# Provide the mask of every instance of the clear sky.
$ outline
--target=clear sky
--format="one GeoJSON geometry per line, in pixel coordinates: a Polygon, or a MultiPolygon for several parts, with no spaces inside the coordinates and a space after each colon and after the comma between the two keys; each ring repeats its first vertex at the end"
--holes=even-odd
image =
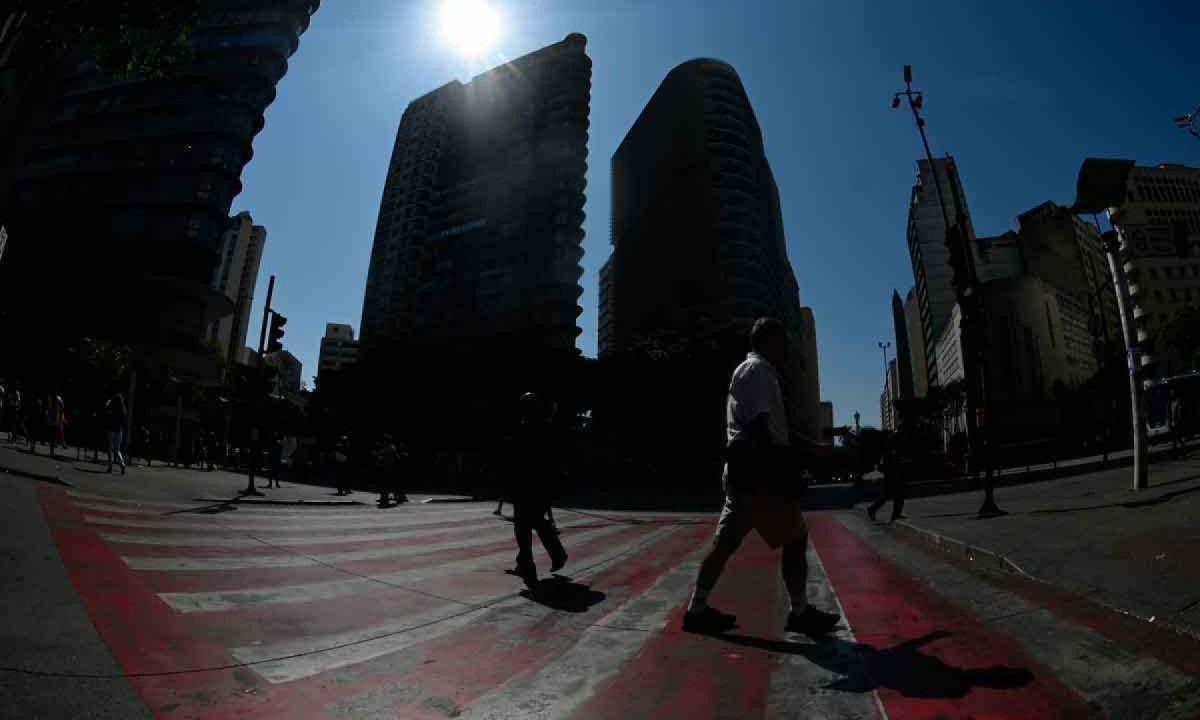
{"type": "Polygon", "coordinates": [[[289,318],[285,346],[301,359],[310,385],[325,322],[346,322],[358,329],[373,233],[395,131],[407,102],[453,79],[468,80],[480,71],[582,31],[593,65],[580,348],[588,357],[596,355],[597,271],[608,255],[609,171],[611,155],[665,74],[682,61],[703,56],[726,60],[738,70],[764,133],[765,150],[779,186],[790,259],[798,280],[802,304],[813,307],[818,331],[822,396],[834,404],[836,424],[847,424],[857,408],[865,424],[878,424],[882,371],[878,340],[891,340],[890,296],[914,284],[905,241],[906,205],[921,147],[910,114],[888,109],[891,93],[902,88],[902,64],[914,65],[915,86],[924,90],[932,151],[956,155],[978,234],[998,234],[1013,226],[1017,214],[1047,199],[1070,203],[1079,162],[1086,156],[1124,156],[1146,163],[1177,162],[1200,166],[1200,141],[1173,127],[1172,118],[1200,104],[1200,4],[1193,2],[939,2],[694,0],[493,0],[502,26],[497,45],[485,58],[467,60],[439,35],[436,0],[325,0],[279,88],[232,211],[249,210],[268,231],[249,343],[255,344],[268,275],[278,275],[274,306],[289,318]]]}

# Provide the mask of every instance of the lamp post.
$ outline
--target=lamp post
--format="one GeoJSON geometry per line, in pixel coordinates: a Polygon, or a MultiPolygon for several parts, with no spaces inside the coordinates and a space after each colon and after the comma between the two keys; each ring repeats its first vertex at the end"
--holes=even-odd
{"type": "Polygon", "coordinates": [[[948,209],[925,130],[925,121],[920,112],[923,105],[923,93],[912,89],[912,70],[910,65],[904,65],[905,90],[894,93],[891,104],[892,109],[899,108],[902,98],[906,99],[915,121],[930,169],[946,234],[945,243],[948,252],[956,298],[960,311],[960,338],[966,398],[967,471],[973,475],[982,464],[985,474],[985,497],[978,513],[979,517],[994,517],[1005,514],[994,502],[994,473],[985,439],[978,421],[986,406],[987,388],[987,373],[980,340],[983,321],[973,256],[967,235],[960,223],[965,215],[949,163],[946,168],[946,180],[954,195],[953,199],[956,209],[955,224],[951,225],[948,209]]]}
{"type": "MultiPolygon", "coordinates": [[[[1113,223],[1113,231],[1102,233],[1103,248],[1107,256],[1116,296],[1126,350],[1131,406],[1134,464],[1133,490],[1148,488],[1148,460],[1146,430],[1144,415],[1140,354],[1135,331],[1131,298],[1122,265],[1121,251],[1122,239],[1118,223],[1113,223]]],[[[1134,165],[1134,161],[1093,158],[1086,158],[1078,172],[1076,198],[1071,210],[1076,214],[1092,215],[1099,231],[1098,213],[1119,208],[1125,201],[1129,176],[1134,165]]],[[[1110,213],[1110,220],[1118,217],[1110,213]]]]}
{"type": "Polygon", "coordinates": [[[855,433],[855,463],[854,486],[859,489],[862,485],[861,450],[861,442],[860,413],[856,410],[853,414],[855,433]]]}

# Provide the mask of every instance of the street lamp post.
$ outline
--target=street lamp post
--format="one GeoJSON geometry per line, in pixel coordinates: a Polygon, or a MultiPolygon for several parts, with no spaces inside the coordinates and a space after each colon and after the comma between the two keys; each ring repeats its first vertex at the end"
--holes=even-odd
{"type": "MultiPolygon", "coordinates": [[[[1142,391],[1141,362],[1134,324],[1132,305],[1127,282],[1122,267],[1120,230],[1114,222],[1114,231],[1102,234],[1103,247],[1107,256],[1118,307],[1126,350],[1131,406],[1134,464],[1133,490],[1148,488],[1148,455],[1142,391]]],[[[1092,215],[1098,231],[1101,230],[1097,214],[1124,205],[1129,176],[1134,165],[1134,161],[1091,158],[1086,158],[1078,172],[1076,198],[1071,212],[1092,215]]]]}
{"type": "Polygon", "coordinates": [[[973,256],[966,233],[960,224],[965,214],[948,165],[946,173],[947,182],[953,191],[956,210],[955,225],[951,225],[948,209],[925,130],[925,121],[920,112],[923,105],[923,93],[912,89],[912,71],[910,65],[904,65],[905,90],[894,93],[891,105],[893,109],[899,108],[902,98],[906,99],[914,118],[930,169],[946,234],[945,242],[952,266],[956,297],[960,310],[960,338],[967,407],[966,411],[967,469],[973,475],[982,464],[985,475],[985,497],[978,513],[979,517],[993,517],[1005,514],[997,505],[994,498],[994,472],[978,420],[980,413],[986,406],[987,372],[981,350],[982,308],[979,302],[973,256]]]}

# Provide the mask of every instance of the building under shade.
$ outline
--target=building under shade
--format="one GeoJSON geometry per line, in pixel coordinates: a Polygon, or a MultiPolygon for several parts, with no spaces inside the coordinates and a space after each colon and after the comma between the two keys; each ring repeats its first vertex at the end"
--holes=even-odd
{"type": "Polygon", "coordinates": [[[364,300],[361,333],[365,354],[388,339],[406,345],[470,348],[494,342],[508,342],[527,351],[542,349],[574,355],[579,307],[591,67],[584,36],[573,33],[560,42],[483,73],[465,84],[454,81],[409,103],[401,119],[380,206],[364,300]]]}
{"type": "Polygon", "coordinates": [[[91,335],[133,343],[165,363],[176,376],[211,380],[219,377],[221,362],[206,344],[212,323],[234,311],[234,301],[212,286],[232,199],[241,191],[241,171],[252,156],[252,139],[264,127],[264,113],[320,0],[212,0],[189,35],[194,55],[167,78],[120,80],[98,73],[85,58],[63,69],[53,99],[37,116],[25,161],[15,174],[9,244],[0,268],[0,301],[6,306],[46,294],[46,282],[53,282],[57,321],[43,332],[62,338],[91,335]]]}
{"type": "MultiPolygon", "coordinates": [[[[612,157],[612,254],[600,276],[600,356],[621,355],[647,338],[666,333],[704,344],[733,336],[737,355],[746,352],[746,333],[756,317],[773,315],[786,323],[792,343],[792,362],[781,370],[794,430],[812,439],[819,436],[820,419],[815,330],[811,312],[801,309],[797,284],[787,254],[778,190],[764,151],[760,128],[739,76],[732,66],[719,60],[699,59],[681,64],[667,74],[612,157]]],[[[729,377],[716,381],[722,394],[729,377]]]]}

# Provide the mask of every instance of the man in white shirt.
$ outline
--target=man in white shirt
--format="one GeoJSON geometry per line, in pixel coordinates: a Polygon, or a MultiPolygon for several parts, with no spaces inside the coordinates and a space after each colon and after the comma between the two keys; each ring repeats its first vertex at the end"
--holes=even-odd
{"type": "MultiPolygon", "coordinates": [[[[683,620],[684,631],[707,633],[723,632],[736,626],[736,618],[709,606],[706,602],[726,563],[756,523],[754,504],[765,492],[777,503],[794,502],[786,487],[799,481],[788,468],[786,448],[791,445],[783,396],[776,367],[783,367],[787,360],[787,337],[784,325],[775,318],[761,318],[754,323],[750,338],[752,350],[732,375],[727,404],[727,435],[730,454],[722,479],[726,497],[711,546],[699,569],[696,585],[683,620]]],[[[792,603],[785,629],[812,635],[824,635],[837,625],[840,616],[816,610],[806,599],[807,562],[806,558],[807,532],[797,508],[790,541],[783,546],[782,573],[792,603]]]]}

